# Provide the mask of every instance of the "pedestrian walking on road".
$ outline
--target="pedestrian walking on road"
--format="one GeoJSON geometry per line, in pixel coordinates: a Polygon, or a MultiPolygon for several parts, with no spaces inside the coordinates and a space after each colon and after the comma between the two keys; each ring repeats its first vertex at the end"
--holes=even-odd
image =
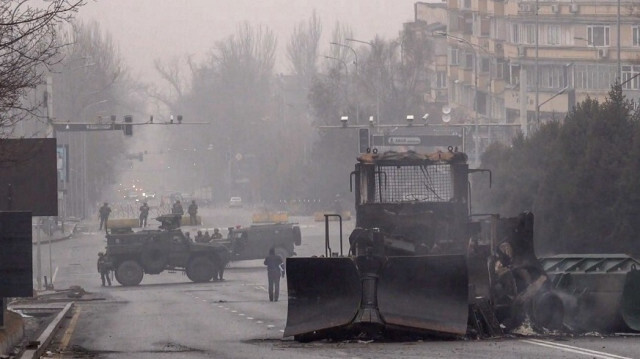
{"type": "Polygon", "coordinates": [[[267,267],[268,281],[268,285],[269,301],[278,301],[279,294],[279,290],[280,278],[284,278],[284,271],[283,262],[280,256],[275,254],[275,249],[271,248],[269,251],[269,255],[265,258],[264,263],[267,267]]]}
{"type": "Polygon", "coordinates": [[[99,257],[97,263],[97,269],[101,276],[102,286],[105,286],[105,278],[107,284],[108,282],[108,286],[111,286],[111,280],[109,274],[110,274],[111,266],[103,252],[98,253],[99,257]]]}
{"type": "Polygon", "coordinates": [[[195,226],[193,225],[197,225],[197,217],[198,207],[194,199],[192,201],[188,208],[188,213],[190,217],[190,225],[195,226]]]}
{"type": "Polygon", "coordinates": [[[140,227],[144,228],[145,227],[146,227],[150,208],[147,203],[148,202],[144,202],[142,206],[140,208],[140,217],[139,215],[140,223],[140,227]]]}
{"type": "Polygon", "coordinates": [[[99,230],[102,230],[103,226],[104,226],[106,232],[107,227],[108,219],[111,212],[111,208],[109,207],[107,202],[104,202],[103,206],[99,208],[99,213],[100,225],[99,230]]]}

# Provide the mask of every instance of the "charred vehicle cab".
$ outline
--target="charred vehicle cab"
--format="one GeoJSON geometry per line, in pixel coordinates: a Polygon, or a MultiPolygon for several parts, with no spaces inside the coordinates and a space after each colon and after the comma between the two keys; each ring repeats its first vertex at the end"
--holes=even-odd
{"type": "Polygon", "coordinates": [[[112,229],[107,235],[106,257],[115,272],[115,278],[123,286],[134,286],[139,284],[145,274],[158,274],[166,270],[177,271],[184,271],[189,279],[194,282],[206,282],[215,277],[218,272],[223,270],[229,261],[229,250],[221,244],[197,243],[186,237],[180,229],[180,215],[169,214],[158,217],[157,220],[161,222],[159,229],[153,230],[143,230],[135,232],[128,228],[112,229]]]}

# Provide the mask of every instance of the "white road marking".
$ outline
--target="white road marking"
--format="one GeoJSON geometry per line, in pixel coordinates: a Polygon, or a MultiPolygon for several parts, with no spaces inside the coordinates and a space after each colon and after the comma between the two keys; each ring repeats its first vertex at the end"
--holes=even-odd
{"type": "Polygon", "coordinates": [[[267,325],[267,328],[270,329],[274,328],[276,326],[272,325],[267,325]]]}
{"type": "Polygon", "coordinates": [[[280,331],[280,332],[284,333],[284,330],[282,329],[278,331],[280,331]]]}
{"type": "Polygon", "coordinates": [[[241,316],[245,316],[245,314],[244,313],[240,313],[237,315],[241,316]]]}
{"type": "Polygon", "coordinates": [[[237,311],[235,310],[230,311],[233,313],[237,313],[237,311]]]}
{"type": "Polygon", "coordinates": [[[221,305],[216,306],[219,308],[223,308],[223,306],[221,305]]]}
{"type": "Polygon", "coordinates": [[[259,320],[255,323],[261,324],[264,322],[259,320]]]}
{"type": "Polygon", "coordinates": [[[208,301],[203,299],[203,300],[201,301],[206,302],[208,301]]]}
{"type": "Polygon", "coordinates": [[[631,358],[603,352],[583,348],[552,342],[535,339],[530,339],[528,340],[520,340],[523,342],[531,344],[560,350],[578,354],[582,354],[587,356],[591,356],[595,358],[608,359],[631,359],[631,358]]]}
{"type": "Polygon", "coordinates": [[[253,320],[255,318],[251,317],[247,316],[249,317],[245,317],[249,320],[253,320]]]}

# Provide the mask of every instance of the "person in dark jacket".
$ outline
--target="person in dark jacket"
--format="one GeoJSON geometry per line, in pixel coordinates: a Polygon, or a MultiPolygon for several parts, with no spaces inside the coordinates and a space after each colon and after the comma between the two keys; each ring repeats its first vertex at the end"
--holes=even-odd
{"type": "Polygon", "coordinates": [[[97,263],[97,269],[101,276],[102,286],[105,286],[105,278],[107,284],[108,282],[108,286],[111,286],[111,280],[109,275],[110,269],[111,271],[111,266],[107,259],[108,258],[104,255],[105,254],[101,252],[97,254],[99,257],[97,263]]]}
{"type": "Polygon", "coordinates": [[[269,297],[270,301],[278,301],[279,294],[279,290],[280,278],[283,277],[284,279],[284,273],[283,262],[280,256],[275,254],[275,249],[271,248],[269,251],[269,255],[265,258],[264,263],[267,267],[268,281],[268,287],[269,297]]]}
{"type": "Polygon", "coordinates": [[[194,199],[192,201],[188,208],[188,213],[190,217],[190,225],[197,225],[197,217],[198,207],[194,199]]]}
{"type": "Polygon", "coordinates": [[[140,208],[140,214],[139,218],[140,222],[140,227],[144,228],[145,227],[146,227],[150,208],[147,203],[148,202],[144,202],[142,206],[140,208]]]}
{"type": "Polygon", "coordinates": [[[179,200],[178,200],[173,204],[172,209],[172,214],[179,214],[181,217],[184,213],[184,211],[182,206],[179,200]]]}
{"type": "Polygon", "coordinates": [[[111,212],[111,208],[109,207],[107,202],[105,202],[101,208],[100,206],[99,212],[100,226],[99,230],[103,230],[102,229],[104,225],[105,230],[107,229],[107,225],[109,216],[111,212]]]}

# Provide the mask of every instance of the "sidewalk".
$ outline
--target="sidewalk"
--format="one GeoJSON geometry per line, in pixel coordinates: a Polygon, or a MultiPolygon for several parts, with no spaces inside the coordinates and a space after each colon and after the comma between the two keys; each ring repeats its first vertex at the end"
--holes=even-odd
{"type": "Polygon", "coordinates": [[[76,229],[80,223],[79,221],[74,221],[65,223],[64,227],[64,231],[59,229],[55,230],[51,236],[43,230],[38,228],[34,228],[32,232],[32,241],[34,245],[38,243],[38,236],[39,234],[41,244],[50,242],[53,243],[63,240],[71,238],[76,231],[76,229]]]}
{"type": "MultiPolygon", "coordinates": [[[[26,332],[30,331],[23,318],[20,314],[10,311],[5,311],[4,316],[5,324],[4,328],[0,329],[0,357],[10,354],[14,349],[18,345],[25,339],[26,332]]],[[[34,226],[32,233],[32,242],[35,246],[38,242],[38,235],[40,240],[40,244],[46,244],[53,243],[71,238],[76,231],[76,229],[80,223],[79,221],[71,221],[64,224],[64,230],[58,229],[50,236],[41,229],[34,226]]],[[[34,298],[25,298],[25,300],[37,300],[34,292],[34,298]]],[[[48,294],[45,290],[37,295],[48,294]]]]}

